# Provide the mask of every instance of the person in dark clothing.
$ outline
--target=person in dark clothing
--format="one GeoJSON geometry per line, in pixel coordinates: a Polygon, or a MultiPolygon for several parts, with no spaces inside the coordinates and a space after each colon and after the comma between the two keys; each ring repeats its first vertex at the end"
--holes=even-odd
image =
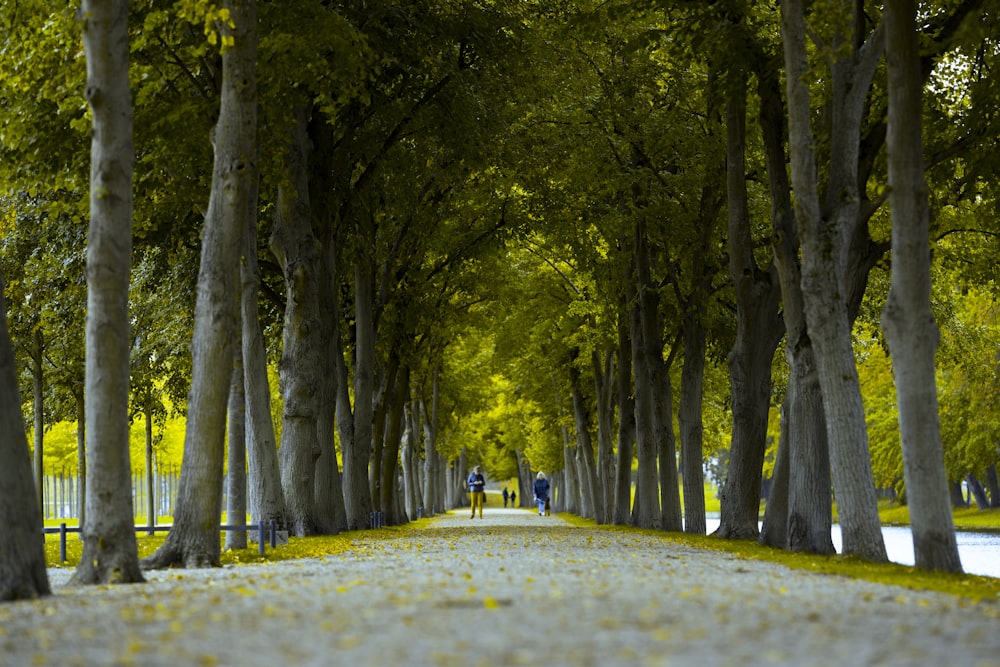
{"type": "Polygon", "coordinates": [[[476,512],[478,506],[479,518],[483,519],[483,508],[485,500],[485,479],[480,466],[476,466],[467,481],[470,494],[471,494],[472,512],[470,518],[475,518],[476,512]]]}
{"type": "Polygon", "coordinates": [[[507,487],[504,487],[503,491],[502,492],[502,496],[505,509],[508,506],[509,494],[507,487]]]}
{"type": "Polygon", "coordinates": [[[545,514],[545,509],[548,503],[549,498],[550,484],[543,472],[538,472],[533,487],[534,500],[538,507],[540,517],[545,514]]]}

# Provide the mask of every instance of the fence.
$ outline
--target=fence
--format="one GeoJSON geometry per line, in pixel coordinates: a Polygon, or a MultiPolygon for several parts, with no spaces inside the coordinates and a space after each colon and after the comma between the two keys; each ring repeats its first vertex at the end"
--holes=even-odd
{"type": "MultiPolygon", "coordinates": [[[[264,535],[268,536],[268,541],[272,549],[277,547],[278,532],[275,520],[271,520],[267,525],[263,520],[255,525],[220,525],[221,532],[235,531],[247,532],[256,530],[259,555],[265,555],[265,542],[264,535]]],[[[68,527],[65,523],[61,523],[59,527],[51,528],[43,528],[43,534],[60,534],[60,562],[66,562],[66,541],[68,533],[80,533],[80,527],[68,527]]],[[[167,532],[172,528],[169,526],[134,526],[134,531],[151,533],[160,532],[167,532]]]]}

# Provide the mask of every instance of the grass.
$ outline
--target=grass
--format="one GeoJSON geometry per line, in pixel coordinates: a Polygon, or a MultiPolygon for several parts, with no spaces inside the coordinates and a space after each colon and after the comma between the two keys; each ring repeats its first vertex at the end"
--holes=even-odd
{"type": "MultiPolygon", "coordinates": [[[[604,526],[598,527],[605,530],[640,533],[696,548],[724,552],[740,558],[778,563],[796,569],[902,587],[914,591],[932,591],[956,595],[976,602],[985,601],[997,604],[1000,614],[1000,578],[926,571],[914,567],[890,563],[871,563],[854,557],[838,555],[825,556],[798,552],[790,552],[766,546],[747,540],[726,540],[709,536],[690,535],[683,533],[670,533],[624,526],[604,526]]],[[[568,514],[559,514],[560,518],[577,526],[596,527],[595,521],[568,514]]]]}

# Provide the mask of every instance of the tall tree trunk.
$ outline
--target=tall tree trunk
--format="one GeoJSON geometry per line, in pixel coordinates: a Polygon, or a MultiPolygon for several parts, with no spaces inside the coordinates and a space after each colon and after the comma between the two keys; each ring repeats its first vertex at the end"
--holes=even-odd
{"type": "Polygon", "coordinates": [[[128,4],[125,0],[84,0],[81,9],[84,19],[83,36],[88,76],[86,95],[93,117],[90,184],[90,225],[87,254],[88,304],[86,326],[86,420],[90,439],[87,490],[88,520],[83,530],[83,552],[71,584],[142,583],[134,526],[129,449],[129,341],[128,296],[131,259],[132,181],[134,159],[132,102],[129,89],[128,4]]]}
{"type": "Polygon", "coordinates": [[[251,200],[257,184],[256,146],[257,106],[255,70],[257,35],[255,0],[232,0],[226,3],[235,29],[220,22],[218,26],[224,37],[232,37],[234,45],[222,54],[223,72],[219,119],[215,135],[215,155],[211,194],[204,227],[192,346],[193,367],[185,441],[173,527],[160,549],[142,563],[146,568],[162,568],[177,564],[187,567],[219,566],[221,545],[219,533],[227,411],[238,327],[236,301],[240,251],[247,219],[257,204],[251,200]]]}
{"type": "Polygon", "coordinates": [[[397,499],[399,495],[398,475],[399,467],[399,456],[405,405],[409,396],[410,384],[410,370],[407,364],[399,364],[393,379],[393,385],[386,388],[385,399],[387,404],[381,464],[381,505],[386,514],[387,525],[397,525],[403,522],[396,511],[397,499]]]}
{"type": "Polygon", "coordinates": [[[319,310],[320,244],[313,232],[308,187],[308,112],[303,103],[294,109],[294,123],[285,156],[285,179],[278,189],[275,222],[270,241],[270,247],[283,271],[286,297],[283,328],[283,348],[279,374],[284,403],[279,461],[290,531],[297,536],[307,536],[317,532],[314,503],[316,462],[321,452],[318,439],[319,399],[322,395],[322,370],[324,346],[319,310]]]}
{"type": "MultiPolygon", "coordinates": [[[[234,525],[245,525],[247,511],[246,492],[247,488],[246,477],[246,393],[244,389],[245,376],[240,348],[236,345],[236,361],[232,378],[229,405],[229,425],[226,500],[227,523],[234,525]]],[[[225,548],[231,550],[247,549],[247,533],[243,531],[226,531],[225,548]]]]}
{"type": "Polygon", "coordinates": [[[617,385],[618,415],[617,458],[612,522],[617,525],[626,525],[629,521],[631,506],[631,474],[633,455],[633,443],[635,436],[635,405],[632,389],[632,345],[629,333],[631,320],[638,317],[637,305],[627,306],[631,299],[625,298],[618,324],[618,359],[616,381],[617,385]]]}
{"type": "Polygon", "coordinates": [[[613,452],[614,390],[616,380],[614,366],[614,353],[610,350],[606,353],[603,368],[598,350],[593,350],[592,361],[595,383],[598,447],[597,459],[595,463],[597,483],[595,497],[595,519],[598,524],[611,523],[613,510],[615,474],[615,461],[613,452]]]}
{"type": "Polygon", "coordinates": [[[767,499],[767,503],[758,541],[762,544],[776,548],[785,549],[787,544],[788,506],[790,467],[790,445],[787,428],[788,399],[787,393],[781,409],[780,434],[767,499]]]}
{"type": "Polygon", "coordinates": [[[889,196],[892,213],[892,285],[882,313],[882,323],[891,354],[897,395],[904,468],[916,565],[922,569],[962,572],[949,502],[940,427],[934,362],[939,336],[930,304],[929,208],[923,166],[921,62],[917,44],[915,0],[889,0],[885,6],[887,75],[889,100],[888,151],[889,196]]]}
{"type": "MultiPolygon", "coordinates": [[[[650,261],[644,224],[640,221],[636,226],[636,277],[638,288],[639,319],[632,325],[638,325],[638,329],[632,331],[632,352],[635,377],[635,412],[638,465],[636,481],[634,525],[643,528],[659,529],[663,526],[660,508],[659,487],[657,478],[658,426],[655,415],[656,403],[664,398],[656,393],[657,383],[662,363],[662,339],[660,332],[658,312],[658,301],[650,275],[650,261]]],[[[674,530],[682,530],[679,515],[677,525],[670,527],[674,530]]]]}
{"type": "Polygon", "coordinates": [[[359,241],[363,244],[355,256],[355,270],[356,364],[354,376],[354,410],[353,437],[350,443],[342,443],[344,464],[344,496],[349,529],[354,530],[366,527],[372,510],[372,498],[369,486],[368,467],[372,449],[375,360],[374,293],[374,272],[368,234],[359,234],[359,241]]]}
{"type": "MultiPolygon", "coordinates": [[[[340,384],[338,362],[344,364],[339,338],[338,273],[334,193],[334,129],[325,114],[314,107],[308,129],[309,137],[312,147],[309,162],[309,188],[314,234],[321,243],[318,288],[319,305],[317,315],[321,330],[319,337],[324,347],[319,356],[320,393],[318,397],[317,436],[320,452],[315,468],[314,502],[317,531],[324,534],[337,534],[347,528],[343,491],[337,455],[337,434],[340,423],[336,418],[340,384]]],[[[350,425],[350,404],[347,398],[347,415],[343,421],[350,425]]]]}
{"type": "Polygon", "coordinates": [[[439,483],[441,471],[443,467],[441,455],[437,451],[437,431],[439,402],[440,398],[439,383],[440,365],[436,365],[432,374],[430,411],[425,403],[421,401],[424,429],[425,469],[423,495],[423,505],[425,514],[432,515],[443,508],[443,498],[440,494],[439,483]]]}
{"type": "MultiPolygon", "coordinates": [[[[721,495],[719,537],[734,539],[752,539],[758,536],[758,519],[761,490],[761,474],[766,446],[768,417],[771,393],[771,367],[774,354],[782,333],[782,324],[779,314],[780,287],[775,266],[760,268],[755,261],[746,184],[745,150],[746,136],[746,77],[734,74],[735,80],[729,87],[727,110],[727,177],[729,240],[729,269],[735,292],[737,318],[736,337],[728,358],[730,378],[733,422],[729,464],[721,495]]],[[[783,159],[780,167],[783,173],[785,168],[783,159]]]]}
{"type": "MultiPolygon", "coordinates": [[[[257,205],[248,210],[244,224],[243,259],[240,267],[242,339],[241,339],[246,407],[246,423],[248,474],[248,489],[250,513],[254,521],[269,524],[273,519],[282,530],[286,527],[286,517],[271,404],[266,354],[259,316],[258,295],[260,280],[257,243],[257,205]]],[[[251,201],[256,203],[258,186],[256,180],[252,185],[251,201]]]]}
{"type": "Polygon", "coordinates": [[[807,324],[815,350],[830,443],[832,473],[839,507],[844,553],[880,563],[887,560],[877,509],[877,502],[870,462],[866,424],[851,339],[851,326],[848,309],[851,297],[845,275],[852,232],[859,215],[858,158],[861,119],[870,82],[882,49],[880,31],[858,49],[849,34],[857,9],[854,3],[843,0],[844,18],[830,49],[835,55],[831,67],[831,148],[827,206],[821,210],[818,190],[805,40],[806,27],[802,0],[788,0],[781,5],[782,28],[788,96],[791,167],[797,223],[802,244],[802,286],[807,324]]]}
{"type": "Polygon", "coordinates": [[[1000,481],[998,477],[995,465],[989,465],[986,472],[987,480],[987,485],[989,489],[990,503],[990,507],[995,508],[1000,507],[1000,481]]]}
{"type": "Polygon", "coordinates": [[[4,281],[0,276],[0,490],[0,523],[4,528],[4,544],[0,552],[0,601],[31,599],[49,595],[51,591],[47,576],[42,514],[35,494],[31,455],[25,430],[13,350],[7,327],[5,289],[4,281]]]}
{"type": "Polygon", "coordinates": [[[596,496],[597,479],[592,438],[590,427],[590,413],[580,385],[582,379],[577,369],[571,365],[570,369],[572,388],[572,398],[576,431],[577,456],[580,466],[580,474],[583,505],[581,515],[587,518],[594,518],[598,500],[596,496]]]}
{"type": "Polygon", "coordinates": [[[698,314],[687,313],[684,322],[684,358],[682,372],[681,392],[678,416],[681,436],[683,489],[684,495],[684,532],[702,535],[706,534],[706,516],[704,490],[702,401],[703,397],[703,383],[706,347],[705,333],[698,314]]]}
{"type": "Polygon", "coordinates": [[[774,516],[770,499],[765,520],[769,525],[770,536],[762,536],[762,541],[775,547],[826,554],[834,551],[831,536],[832,511],[829,451],[822,397],[812,344],[808,334],[801,284],[798,235],[793,214],[784,148],[785,114],[777,75],[765,67],[759,67],[757,73],[761,107],[759,119],[764,143],[772,205],[772,248],[781,288],[782,312],[786,334],[785,352],[789,368],[789,381],[783,409],[779,463],[786,466],[776,483],[786,490],[774,516]],[[773,524],[781,522],[780,529],[773,524]]]}

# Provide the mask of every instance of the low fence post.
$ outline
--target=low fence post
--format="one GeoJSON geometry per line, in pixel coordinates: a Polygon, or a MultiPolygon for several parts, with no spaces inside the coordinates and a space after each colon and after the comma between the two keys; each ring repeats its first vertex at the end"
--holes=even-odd
{"type": "Polygon", "coordinates": [[[62,563],[65,563],[67,559],[67,546],[66,542],[67,538],[67,526],[65,522],[60,523],[60,559],[62,563]]]}
{"type": "Polygon", "coordinates": [[[270,545],[272,549],[276,548],[277,544],[277,528],[275,519],[271,519],[269,523],[270,531],[270,545]]]}

